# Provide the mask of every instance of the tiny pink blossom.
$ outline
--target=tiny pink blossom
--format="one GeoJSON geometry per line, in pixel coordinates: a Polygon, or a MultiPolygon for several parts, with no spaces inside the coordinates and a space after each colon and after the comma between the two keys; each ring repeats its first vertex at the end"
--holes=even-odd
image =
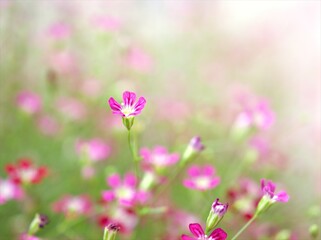
{"type": "Polygon", "coordinates": [[[41,239],[35,236],[30,235],[26,233],[22,233],[24,234],[21,234],[19,240],[39,240],[41,239]]]}
{"type": "Polygon", "coordinates": [[[181,238],[183,240],[225,240],[227,237],[227,235],[225,231],[220,228],[215,229],[209,236],[206,235],[200,224],[196,223],[193,223],[189,225],[189,228],[194,237],[186,236],[188,235],[182,235],[181,238]]]}
{"type": "Polygon", "coordinates": [[[194,165],[187,170],[188,176],[188,178],[183,181],[184,186],[188,188],[193,189],[204,191],[214,188],[220,183],[220,178],[216,176],[215,175],[215,170],[213,166],[207,165],[201,167],[194,165]]]}
{"type": "Polygon", "coordinates": [[[62,39],[67,38],[70,34],[70,27],[64,23],[58,22],[53,24],[47,29],[47,33],[49,37],[56,39],[62,39]]]}
{"type": "Polygon", "coordinates": [[[102,139],[96,138],[92,138],[94,139],[86,140],[81,140],[76,143],[76,150],[79,155],[84,154],[86,154],[90,161],[96,162],[99,161],[104,160],[109,157],[111,150],[110,146],[105,143],[102,139]]]}
{"type": "Polygon", "coordinates": [[[10,200],[18,200],[22,198],[23,196],[23,192],[19,185],[13,181],[9,179],[5,180],[0,179],[0,205],[1,205],[5,203],[10,200]]]}
{"type": "Polygon", "coordinates": [[[20,108],[24,111],[30,114],[34,114],[40,111],[42,107],[41,100],[41,99],[37,94],[27,91],[23,91],[17,94],[16,102],[19,108],[20,108]]]}
{"type": "Polygon", "coordinates": [[[140,151],[140,155],[143,159],[143,163],[145,168],[148,169],[162,169],[160,168],[168,167],[177,163],[179,159],[179,154],[175,153],[169,153],[165,147],[161,146],[156,146],[151,150],[147,148],[142,148],[140,151]]]}
{"type": "Polygon", "coordinates": [[[134,47],[130,49],[126,57],[126,61],[129,66],[135,70],[142,72],[148,72],[152,69],[153,65],[153,62],[151,57],[142,49],[138,47],[134,47]]]}
{"type": "Polygon", "coordinates": [[[109,100],[109,105],[113,112],[113,114],[118,114],[125,118],[133,117],[140,114],[144,107],[146,103],[146,101],[144,97],[140,97],[136,103],[135,104],[136,98],[136,94],[133,92],[125,91],[123,94],[123,101],[120,105],[112,96],[109,100]]]}
{"type": "Polygon", "coordinates": [[[261,187],[263,195],[269,198],[274,202],[288,202],[289,198],[289,196],[285,191],[281,191],[277,194],[275,194],[275,185],[272,181],[263,179],[261,179],[261,187]]]}
{"type": "Polygon", "coordinates": [[[80,215],[87,215],[91,210],[92,205],[90,200],[88,196],[85,195],[75,196],[66,195],[56,202],[54,203],[53,207],[54,211],[64,213],[67,217],[71,216],[72,217],[80,215]]]}
{"type": "Polygon", "coordinates": [[[112,200],[117,200],[120,204],[127,207],[131,207],[135,205],[137,203],[141,203],[146,202],[149,196],[147,192],[143,191],[138,191],[136,187],[137,183],[137,180],[134,174],[130,173],[127,173],[124,178],[124,180],[121,180],[120,176],[118,174],[114,174],[110,175],[107,179],[107,184],[112,188],[111,190],[103,191],[102,196],[103,200],[107,202],[114,201],[112,200]]]}

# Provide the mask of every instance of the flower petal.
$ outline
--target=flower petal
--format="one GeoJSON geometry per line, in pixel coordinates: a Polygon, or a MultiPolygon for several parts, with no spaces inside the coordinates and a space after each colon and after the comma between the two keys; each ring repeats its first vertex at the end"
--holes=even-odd
{"type": "Polygon", "coordinates": [[[137,180],[134,174],[130,173],[127,173],[125,176],[124,180],[124,184],[130,187],[134,187],[133,188],[136,186],[137,180]]]}
{"type": "Polygon", "coordinates": [[[183,184],[186,188],[195,189],[196,187],[195,182],[189,179],[185,179],[183,182],[183,184]]]}
{"type": "Polygon", "coordinates": [[[146,101],[144,97],[140,97],[136,104],[134,106],[135,113],[134,111],[133,115],[136,115],[140,113],[143,109],[146,103],[146,101]]]}
{"type": "Polygon", "coordinates": [[[110,97],[108,101],[109,104],[114,114],[122,114],[121,111],[122,108],[120,104],[112,97],[110,97]]]}
{"type": "Polygon", "coordinates": [[[194,224],[189,224],[189,228],[191,232],[196,237],[202,237],[204,234],[204,232],[200,224],[196,223],[192,223],[194,224]]]}
{"type": "Polygon", "coordinates": [[[113,201],[115,198],[115,196],[112,190],[107,190],[109,191],[103,191],[102,194],[102,199],[107,202],[113,201]]]}
{"type": "Polygon", "coordinates": [[[210,165],[205,165],[202,170],[203,174],[207,176],[213,176],[215,174],[215,170],[214,167],[213,167],[210,165]]]}
{"type": "Polygon", "coordinates": [[[201,174],[201,170],[199,166],[194,165],[190,167],[187,171],[189,176],[192,177],[196,177],[200,175],[201,174]]]}
{"type": "Polygon", "coordinates": [[[281,191],[276,195],[277,199],[276,200],[280,202],[288,202],[289,200],[289,196],[285,191],[281,191]]]}
{"type": "Polygon", "coordinates": [[[125,91],[123,94],[123,100],[125,105],[128,106],[133,106],[136,99],[136,94],[133,92],[125,91]]]}
{"type": "Polygon", "coordinates": [[[212,179],[211,178],[210,187],[211,188],[213,188],[217,186],[220,182],[220,177],[216,177],[212,179]]]}
{"type": "Polygon", "coordinates": [[[225,240],[227,237],[227,233],[223,230],[220,228],[215,229],[211,234],[210,237],[214,240],[225,240]]]}
{"type": "Polygon", "coordinates": [[[108,185],[113,188],[115,188],[119,186],[120,186],[121,182],[120,176],[117,174],[114,174],[110,175],[107,179],[108,185]]]}
{"type": "Polygon", "coordinates": [[[182,235],[181,238],[181,240],[195,240],[195,238],[185,235],[182,235]]]}

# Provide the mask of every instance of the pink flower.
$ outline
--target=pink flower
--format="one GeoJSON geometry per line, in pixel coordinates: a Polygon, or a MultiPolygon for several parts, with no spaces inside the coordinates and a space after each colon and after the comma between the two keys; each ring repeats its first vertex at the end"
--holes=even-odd
{"type": "Polygon", "coordinates": [[[76,143],[76,150],[79,155],[84,154],[90,159],[88,160],[95,162],[103,160],[109,157],[111,151],[110,146],[106,144],[103,140],[96,138],[85,141],[82,140],[76,143]]]}
{"type": "Polygon", "coordinates": [[[40,116],[37,120],[37,125],[40,131],[45,135],[49,136],[53,136],[59,132],[60,128],[60,127],[57,121],[52,117],[48,115],[42,115],[44,116],[40,116]]]}
{"type": "Polygon", "coordinates": [[[39,167],[33,166],[33,164],[31,160],[27,158],[21,158],[23,159],[19,159],[18,163],[16,165],[12,164],[10,164],[6,165],[6,171],[8,174],[10,179],[11,179],[18,184],[33,184],[40,183],[45,176],[46,176],[48,171],[46,167],[43,166],[39,167]]]}
{"type": "Polygon", "coordinates": [[[216,176],[215,175],[215,170],[212,166],[208,165],[201,167],[194,165],[187,170],[187,172],[189,176],[187,179],[185,179],[183,183],[185,187],[198,190],[205,191],[216,187],[220,182],[220,178],[216,176]]]}
{"type": "Polygon", "coordinates": [[[92,204],[88,196],[84,195],[76,196],[72,196],[68,195],[61,198],[61,199],[54,203],[53,207],[54,211],[63,213],[68,217],[74,217],[80,215],[86,215],[90,212],[92,204]]]}
{"type": "Polygon", "coordinates": [[[186,235],[182,235],[181,238],[183,240],[199,240],[197,239],[206,240],[225,240],[227,237],[227,235],[225,231],[220,228],[215,229],[209,236],[205,235],[205,234],[200,224],[196,223],[193,223],[189,225],[189,228],[194,237],[191,237],[186,235]]]}
{"type": "Polygon", "coordinates": [[[30,235],[26,233],[24,233],[21,235],[20,236],[19,240],[39,240],[41,239],[35,236],[30,235]]]}
{"type": "Polygon", "coordinates": [[[144,97],[140,97],[136,103],[135,102],[136,98],[136,94],[133,92],[125,91],[123,94],[123,103],[119,104],[112,96],[109,100],[109,105],[113,112],[113,114],[118,114],[122,116],[124,118],[128,118],[133,117],[141,113],[146,103],[146,101],[144,97]]]}
{"type": "Polygon", "coordinates": [[[126,57],[126,61],[129,66],[135,70],[142,72],[147,72],[151,70],[153,66],[153,62],[150,56],[142,49],[137,47],[134,47],[130,49],[126,57]]]}
{"type": "Polygon", "coordinates": [[[19,185],[10,179],[4,180],[0,179],[0,205],[5,203],[10,200],[18,200],[22,198],[23,196],[23,192],[19,185]]]}
{"type": "Polygon", "coordinates": [[[134,174],[128,172],[125,176],[123,181],[121,181],[121,177],[117,174],[113,174],[107,178],[107,182],[108,184],[112,189],[113,190],[108,190],[103,192],[102,195],[103,200],[107,202],[114,201],[112,200],[117,200],[120,204],[127,207],[131,207],[140,202],[141,203],[146,201],[148,197],[148,196],[147,192],[139,191],[136,190],[137,180],[134,174]]]}
{"type": "Polygon", "coordinates": [[[150,150],[147,148],[142,148],[140,151],[140,155],[143,159],[143,163],[147,169],[156,169],[156,170],[173,165],[178,162],[179,158],[179,154],[175,153],[169,153],[165,147],[159,146],[157,146],[153,148],[155,149],[150,150]]]}
{"type": "Polygon", "coordinates": [[[113,17],[109,16],[99,16],[94,19],[94,21],[93,21],[96,26],[108,32],[114,32],[120,29],[122,24],[121,23],[119,20],[113,17]]]}
{"type": "Polygon", "coordinates": [[[52,24],[47,30],[47,33],[49,37],[51,37],[55,39],[63,39],[69,36],[70,34],[70,30],[69,26],[63,23],[54,23],[56,24],[52,24]]]}
{"type": "Polygon", "coordinates": [[[289,196],[285,191],[281,191],[277,194],[275,194],[275,185],[272,181],[268,180],[266,181],[265,179],[261,179],[261,187],[263,195],[267,197],[273,202],[288,202],[289,198],[289,196]]]}
{"type": "Polygon", "coordinates": [[[34,93],[27,91],[21,91],[17,96],[16,102],[18,106],[19,107],[24,111],[30,114],[34,114],[40,111],[42,106],[40,97],[34,93]]]}
{"type": "Polygon", "coordinates": [[[87,112],[86,108],[84,105],[84,104],[77,100],[72,98],[67,98],[63,97],[58,99],[56,104],[58,109],[62,115],[68,119],[73,120],[81,120],[86,116],[87,112]]]}

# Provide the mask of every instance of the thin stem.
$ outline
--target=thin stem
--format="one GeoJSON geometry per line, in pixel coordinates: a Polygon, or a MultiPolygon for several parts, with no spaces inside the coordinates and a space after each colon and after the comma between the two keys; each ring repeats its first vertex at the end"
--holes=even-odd
{"type": "Polygon", "coordinates": [[[132,131],[128,130],[128,142],[131,153],[133,158],[135,171],[135,175],[137,179],[139,178],[138,173],[138,169],[139,157],[138,159],[136,151],[135,147],[136,149],[135,139],[133,139],[133,143],[132,144],[131,136],[131,132],[132,131]]]}
{"type": "Polygon", "coordinates": [[[231,240],[233,240],[238,239],[236,238],[240,236],[239,235],[249,227],[252,222],[256,219],[257,215],[256,214],[243,226],[231,240]]]}

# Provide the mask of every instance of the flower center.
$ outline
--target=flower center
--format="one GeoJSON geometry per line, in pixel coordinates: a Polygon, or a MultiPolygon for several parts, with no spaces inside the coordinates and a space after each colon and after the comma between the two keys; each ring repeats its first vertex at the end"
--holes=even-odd
{"type": "Polygon", "coordinates": [[[135,193],[135,191],[133,189],[126,186],[123,186],[119,188],[116,191],[116,196],[120,199],[130,200],[134,197],[135,193]]]}
{"type": "Polygon", "coordinates": [[[121,104],[122,106],[121,112],[127,117],[132,113],[134,112],[134,109],[131,107],[133,106],[125,105],[123,103],[121,104]]]}
{"type": "Polygon", "coordinates": [[[83,208],[83,203],[80,199],[76,198],[72,199],[71,199],[68,204],[68,210],[74,212],[82,212],[83,208]]]}
{"type": "Polygon", "coordinates": [[[202,176],[197,178],[196,178],[195,182],[198,188],[203,189],[207,189],[209,187],[210,183],[210,179],[208,177],[202,176]]]}
{"type": "Polygon", "coordinates": [[[161,166],[166,166],[168,162],[167,160],[167,156],[165,155],[161,155],[157,154],[159,155],[154,155],[152,158],[152,162],[154,165],[161,166]]]}

